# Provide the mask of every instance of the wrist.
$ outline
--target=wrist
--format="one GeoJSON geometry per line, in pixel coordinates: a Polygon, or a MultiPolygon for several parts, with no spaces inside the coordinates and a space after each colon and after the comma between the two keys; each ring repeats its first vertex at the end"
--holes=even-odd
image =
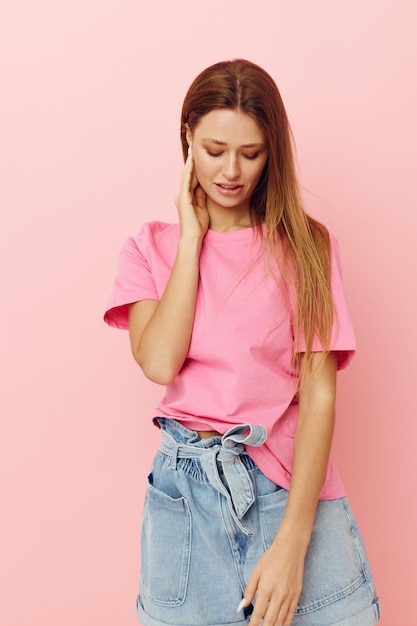
{"type": "Polygon", "coordinates": [[[293,523],[283,521],[277,534],[274,540],[275,543],[285,542],[286,544],[290,544],[295,548],[306,551],[311,540],[312,528],[311,524],[305,524],[297,522],[293,523]]]}
{"type": "Polygon", "coordinates": [[[181,235],[179,240],[177,249],[179,253],[192,253],[190,254],[196,253],[200,253],[204,236],[205,235],[194,235],[196,236],[188,235],[181,235]]]}

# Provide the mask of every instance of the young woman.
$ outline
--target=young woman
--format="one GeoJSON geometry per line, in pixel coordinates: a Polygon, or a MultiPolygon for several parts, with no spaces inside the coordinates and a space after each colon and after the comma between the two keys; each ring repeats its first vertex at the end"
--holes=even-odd
{"type": "Polygon", "coordinates": [[[167,387],[154,421],[161,431],[161,444],[148,479],[142,530],[140,592],[137,602],[139,621],[145,626],[223,626],[227,624],[258,626],[372,626],[379,620],[379,605],[363,543],[339,477],[329,456],[335,417],[336,371],[348,365],[356,344],[344,297],[337,242],[325,227],[308,216],[302,206],[296,180],[288,120],[276,84],[264,70],[245,60],[218,63],[203,71],[190,86],[182,109],[181,136],[185,165],[176,202],[179,224],[146,223],[137,237],[128,239],[121,252],[119,270],[105,317],[108,324],[129,330],[133,356],[149,379],[167,387]]]}

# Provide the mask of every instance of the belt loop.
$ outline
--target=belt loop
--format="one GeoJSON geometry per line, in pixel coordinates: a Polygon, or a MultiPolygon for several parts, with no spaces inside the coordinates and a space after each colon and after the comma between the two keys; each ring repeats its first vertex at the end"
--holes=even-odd
{"type": "Polygon", "coordinates": [[[179,446],[178,442],[177,442],[173,440],[172,443],[171,457],[170,464],[170,468],[176,470],[177,464],[179,446]]]}

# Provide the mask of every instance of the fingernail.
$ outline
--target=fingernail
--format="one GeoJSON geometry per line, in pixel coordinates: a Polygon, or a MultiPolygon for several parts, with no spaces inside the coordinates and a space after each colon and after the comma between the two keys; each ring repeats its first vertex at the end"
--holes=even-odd
{"type": "Polygon", "coordinates": [[[246,603],[246,599],[244,597],[239,604],[237,608],[237,613],[239,613],[243,608],[246,603]]]}

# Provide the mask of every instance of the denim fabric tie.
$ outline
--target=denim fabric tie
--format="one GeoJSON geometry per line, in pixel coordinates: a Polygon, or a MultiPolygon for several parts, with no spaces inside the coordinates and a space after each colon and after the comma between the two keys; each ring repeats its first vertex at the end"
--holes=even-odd
{"type": "Polygon", "coordinates": [[[267,430],[261,425],[242,424],[231,427],[221,438],[221,444],[216,444],[208,448],[177,443],[167,432],[163,431],[160,449],[163,453],[172,457],[172,463],[175,468],[177,458],[194,458],[198,457],[211,485],[227,499],[230,512],[239,528],[247,535],[253,534],[242,524],[241,520],[255,500],[255,496],[251,479],[240,457],[241,454],[246,454],[244,444],[257,447],[263,444],[267,437],[267,430]],[[220,478],[218,462],[221,467],[229,489],[228,490],[220,478]]]}

